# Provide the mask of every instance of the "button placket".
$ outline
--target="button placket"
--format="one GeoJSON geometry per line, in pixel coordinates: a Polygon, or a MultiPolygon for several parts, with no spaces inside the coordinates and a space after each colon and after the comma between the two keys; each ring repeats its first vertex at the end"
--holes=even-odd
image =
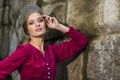
{"type": "Polygon", "coordinates": [[[46,63],[48,71],[48,79],[50,79],[50,73],[51,75],[50,71],[50,68],[48,63],[46,63]]]}

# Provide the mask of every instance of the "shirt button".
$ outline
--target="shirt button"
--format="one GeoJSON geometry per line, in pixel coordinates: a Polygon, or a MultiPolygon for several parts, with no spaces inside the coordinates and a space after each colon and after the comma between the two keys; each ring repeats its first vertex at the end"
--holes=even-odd
{"type": "Polygon", "coordinates": [[[50,75],[50,72],[47,73],[50,75]]]}
{"type": "Polygon", "coordinates": [[[47,62],[46,65],[49,65],[47,62]]]}
{"type": "Polygon", "coordinates": [[[48,66],[48,71],[50,69],[48,66]]]}
{"type": "Polygon", "coordinates": [[[50,79],[50,76],[48,76],[48,79],[50,79]]]}

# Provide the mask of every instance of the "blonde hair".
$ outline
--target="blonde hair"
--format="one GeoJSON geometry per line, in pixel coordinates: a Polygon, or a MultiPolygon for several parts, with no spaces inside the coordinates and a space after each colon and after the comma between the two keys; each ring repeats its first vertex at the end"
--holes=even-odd
{"type": "Polygon", "coordinates": [[[33,11],[35,12],[31,12],[27,14],[26,14],[25,18],[23,22],[23,27],[24,33],[28,35],[27,39],[26,37],[26,42],[30,42],[31,40],[31,38],[29,36],[27,23],[28,17],[33,13],[40,13],[42,16],[42,13],[37,11],[33,11]]]}

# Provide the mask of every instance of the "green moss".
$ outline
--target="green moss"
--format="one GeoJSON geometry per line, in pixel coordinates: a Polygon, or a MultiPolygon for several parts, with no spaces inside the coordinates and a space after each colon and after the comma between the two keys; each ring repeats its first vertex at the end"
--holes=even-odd
{"type": "Polygon", "coordinates": [[[81,14],[84,18],[83,24],[82,22],[79,26],[80,26],[80,32],[81,32],[87,35],[90,40],[96,39],[99,38],[99,33],[97,17],[95,16],[98,16],[97,8],[98,8],[100,1],[98,0],[89,0],[91,1],[87,0],[84,0],[81,7],[82,7],[80,11],[80,16],[81,14]]]}
{"type": "Polygon", "coordinates": [[[80,32],[86,35],[90,40],[97,39],[99,36],[99,32],[98,28],[93,24],[95,23],[91,24],[88,24],[88,25],[84,23],[80,25],[81,27],[80,28],[80,32]]]}

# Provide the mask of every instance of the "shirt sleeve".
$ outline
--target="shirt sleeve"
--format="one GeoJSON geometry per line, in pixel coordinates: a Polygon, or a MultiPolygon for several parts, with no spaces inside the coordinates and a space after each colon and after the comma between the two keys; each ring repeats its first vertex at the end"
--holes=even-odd
{"type": "Polygon", "coordinates": [[[82,50],[86,45],[88,41],[87,37],[79,32],[75,30],[71,27],[68,28],[70,28],[68,32],[67,33],[63,33],[66,35],[71,38],[71,40],[66,42],[63,42],[58,44],[52,45],[52,48],[56,57],[56,61],[57,60],[56,62],[59,62],[63,61],[63,60],[68,58],[75,54],[76,53],[80,50],[82,50]]]}
{"type": "Polygon", "coordinates": [[[0,80],[4,80],[5,77],[12,72],[17,69],[19,65],[23,63],[27,55],[26,52],[27,54],[27,52],[24,46],[20,45],[21,46],[18,46],[14,52],[9,56],[3,60],[1,61],[0,62],[0,80]]]}

